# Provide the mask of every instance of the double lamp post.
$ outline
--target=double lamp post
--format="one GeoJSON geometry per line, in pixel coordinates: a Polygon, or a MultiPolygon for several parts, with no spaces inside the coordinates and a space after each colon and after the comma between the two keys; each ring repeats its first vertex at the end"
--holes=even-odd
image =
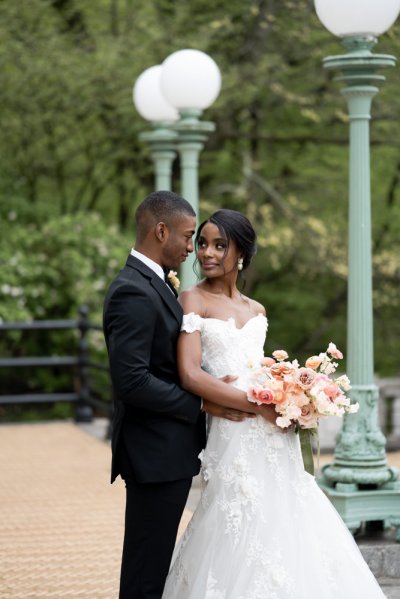
{"type": "MultiPolygon", "coordinates": [[[[185,49],[173,53],[160,65],[153,66],[143,72],[137,79],[133,89],[133,101],[140,115],[151,123],[152,130],[141,133],[140,138],[149,144],[155,171],[155,190],[170,190],[172,185],[172,164],[179,154],[181,177],[181,193],[191,204],[197,215],[199,194],[198,185],[198,168],[199,156],[209,133],[215,130],[214,123],[200,120],[202,112],[214,102],[219,93],[221,85],[220,72],[215,62],[206,54],[197,50],[185,49]]],[[[181,267],[181,285],[184,289],[196,283],[196,277],[193,269],[194,257],[192,253],[181,267]]]]}

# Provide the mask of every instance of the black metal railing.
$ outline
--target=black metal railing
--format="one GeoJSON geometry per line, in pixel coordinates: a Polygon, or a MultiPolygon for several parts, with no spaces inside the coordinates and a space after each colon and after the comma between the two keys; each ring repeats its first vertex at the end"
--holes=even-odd
{"type": "Polygon", "coordinates": [[[98,396],[91,386],[90,377],[90,371],[95,370],[109,373],[108,366],[90,359],[88,335],[90,331],[102,331],[102,327],[89,321],[87,306],[82,306],[79,310],[79,320],[42,320],[26,322],[0,323],[0,332],[13,331],[34,331],[43,330],[51,332],[57,330],[79,330],[79,338],[76,355],[70,356],[1,357],[0,359],[0,368],[49,367],[75,368],[77,373],[77,384],[71,384],[71,390],[51,393],[39,392],[16,394],[0,393],[0,405],[10,405],[40,403],[69,402],[76,403],[75,418],[77,422],[90,422],[93,418],[93,408],[107,416],[111,416],[112,406],[111,396],[112,392],[111,383],[108,376],[109,393],[110,401],[106,401],[98,396]]]}

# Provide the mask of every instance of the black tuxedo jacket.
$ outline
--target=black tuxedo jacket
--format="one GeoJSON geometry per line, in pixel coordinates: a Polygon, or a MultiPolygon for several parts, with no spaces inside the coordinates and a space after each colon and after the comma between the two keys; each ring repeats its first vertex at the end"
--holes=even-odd
{"type": "Polygon", "coordinates": [[[125,266],[111,285],[104,303],[104,333],[109,355],[110,369],[114,392],[114,409],[112,443],[112,464],[111,483],[120,472],[121,447],[128,459],[137,482],[157,482],[177,480],[194,476],[199,470],[198,455],[205,443],[205,419],[200,410],[201,402],[200,398],[180,388],[176,360],[176,346],[182,319],[182,309],[171,291],[160,277],[138,259],[130,255],[125,266]]]}

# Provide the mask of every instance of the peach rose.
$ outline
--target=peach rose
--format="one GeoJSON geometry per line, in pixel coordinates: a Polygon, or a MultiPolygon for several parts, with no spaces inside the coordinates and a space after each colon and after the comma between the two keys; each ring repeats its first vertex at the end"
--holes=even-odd
{"type": "Polygon", "coordinates": [[[318,418],[317,414],[311,404],[301,407],[301,414],[298,418],[299,425],[303,428],[315,428],[318,423],[318,418]]]}
{"type": "Polygon", "coordinates": [[[338,359],[343,359],[343,355],[341,351],[338,349],[334,343],[330,342],[327,350],[327,354],[328,352],[333,358],[338,359]]]}
{"type": "Polygon", "coordinates": [[[281,362],[287,359],[288,357],[288,353],[284,350],[277,350],[273,352],[272,355],[278,362],[281,362]]]}
{"type": "Polygon", "coordinates": [[[284,375],[289,375],[293,370],[293,365],[288,362],[280,362],[273,364],[270,368],[270,372],[274,377],[278,379],[283,379],[284,375]]]}
{"type": "Polygon", "coordinates": [[[260,363],[262,366],[269,367],[276,363],[276,360],[270,357],[264,357],[261,361],[260,363]]]}
{"type": "Polygon", "coordinates": [[[285,401],[286,397],[285,388],[285,383],[281,380],[274,379],[274,380],[269,381],[269,385],[274,394],[274,402],[275,404],[279,404],[285,401]]]}
{"type": "Polygon", "coordinates": [[[319,367],[322,361],[320,357],[315,355],[310,357],[309,357],[304,365],[308,368],[315,370],[319,367]]]}
{"type": "Polygon", "coordinates": [[[309,403],[310,401],[306,394],[303,392],[299,392],[295,393],[291,393],[290,396],[291,402],[295,405],[300,408],[309,403]]]}
{"type": "Polygon", "coordinates": [[[337,397],[339,393],[339,389],[338,388],[335,384],[331,383],[327,385],[326,385],[323,390],[324,392],[329,398],[332,401],[337,397]]]}
{"type": "Polygon", "coordinates": [[[250,389],[250,395],[249,400],[254,402],[259,405],[264,404],[269,404],[274,403],[274,393],[272,390],[262,387],[256,386],[250,389]]]}
{"type": "Polygon", "coordinates": [[[298,369],[298,370],[295,374],[295,379],[297,384],[303,389],[310,389],[314,383],[316,379],[316,374],[314,370],[310,368],[305,368],[303,367],[298,369]]]}

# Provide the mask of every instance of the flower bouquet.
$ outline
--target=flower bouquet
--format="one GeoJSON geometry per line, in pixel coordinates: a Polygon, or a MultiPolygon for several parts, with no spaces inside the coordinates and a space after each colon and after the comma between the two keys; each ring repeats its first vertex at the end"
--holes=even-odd
{"type": "MultiPolygon", "coordinates": [[[[334,343],[330,343],[325,353],[309,357],[302,368],[297,360],[289,361],[287,352],[283,350],[274,351],[271,357],[265,357],[258,366],[251,368],[250,383],[248,391],[248,400],[259,404],[273,404],[277,413],[276,425],[284,430],[292,426],[297,432],[308,430],[308,434],[301,436],[303,458],[305,458],[305,445],[308,441],[310,452],[311,448],[310,434],[317,431],[320,418],[330,416],[342,416],[346,413],[354,413],[358,411],[359,407],[358,403],[351,404],[346,392],[350,389],[350,381],[346,375],[334,378],[338,363],[333,360],[341,360],[344,356],[334,343]]],[[[313,469],[309,463],[309,471],[313,469]]]]}

